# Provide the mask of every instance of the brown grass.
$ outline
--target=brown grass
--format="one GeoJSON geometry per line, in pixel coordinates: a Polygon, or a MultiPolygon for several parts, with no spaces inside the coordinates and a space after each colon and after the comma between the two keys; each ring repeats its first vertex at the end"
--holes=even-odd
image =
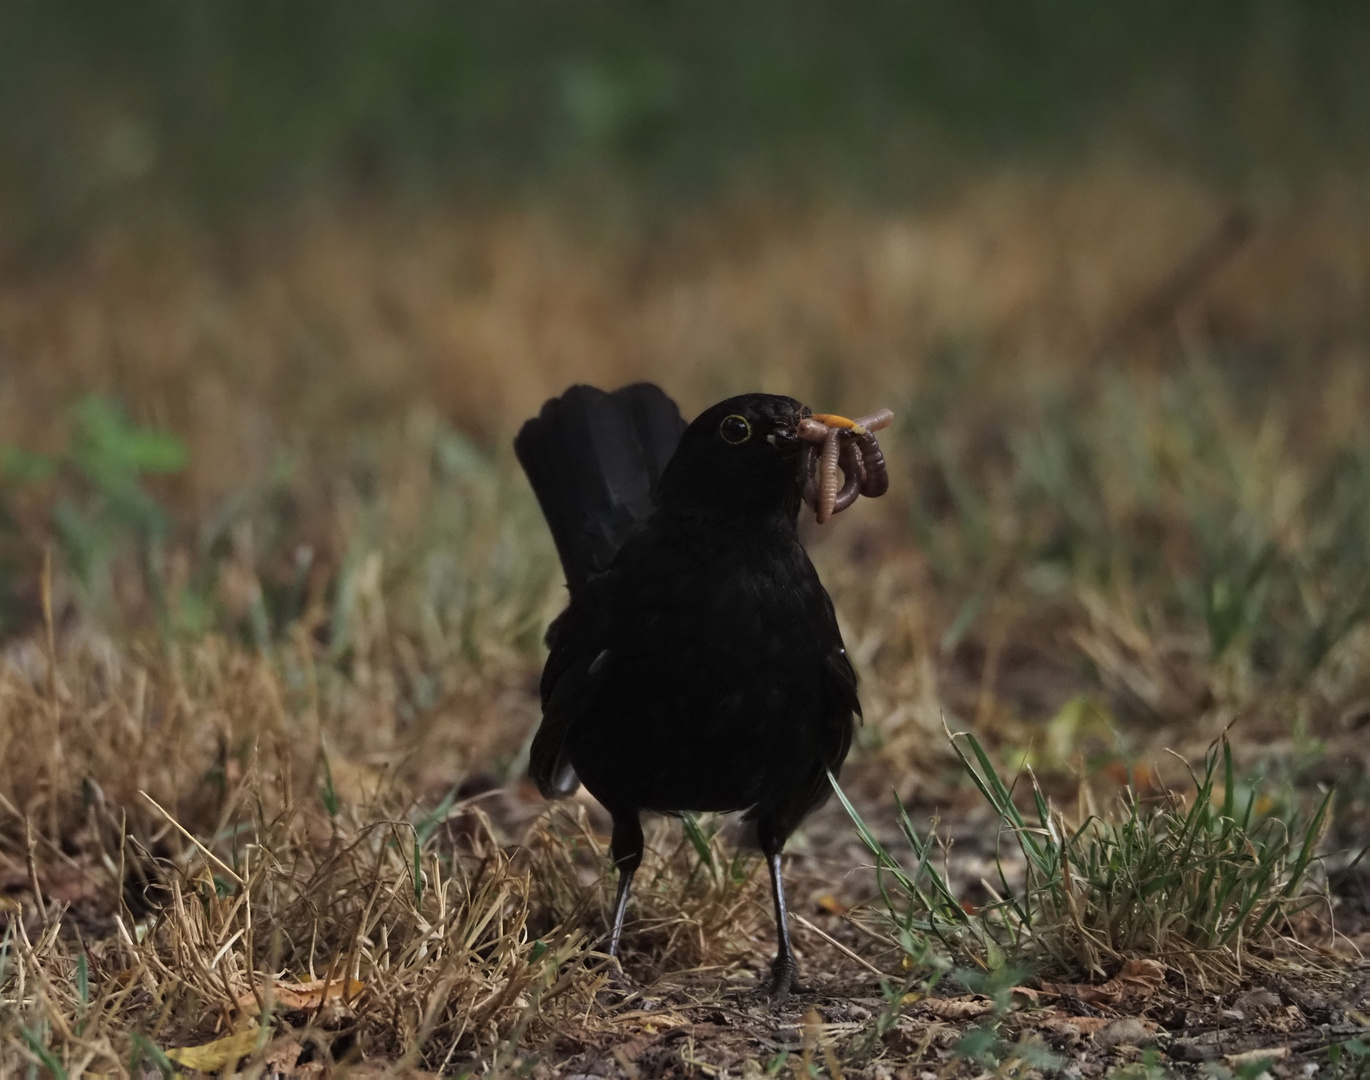
{"type": "Polygon", "coordinates": [[[130,236],[110,229],[69,265],[9,281],[0,297],[0,345],[18,369],[0,392],[0,427],[26,445],[49,437],[61,403],[92,388],[113,391],[193,440],[196,490],[222,495],[266,469],[276,447],[339,437],[346,422],[404,415],[421,404],[477,433],[503,436],[546,397],[578,379],[610,384],[647,377],[670,384],[690,410],[744,386],[823,394],[841,408],[901,397],[930,377],[949,343],[986,343],[1011,373],[1023,365],[1077,367],[1239,207],[1255,214],[1256,236],[1180,301],[1187,325],[1223,339],[1268,343],[1301,358],[1357,353],[1370,234],[1357,178],[1332,179],[1295,202],[1239,198],[1127,160],[1107,160],[1070,178],[1011,174],[967,186],[958,200],[926,211],[874,214],[836,204],[795,212],[752,202],[638,228],[583,222],[569,227],[550,213],[429,211],[412,218],[383,210],[295,216],[223,235],[170,226],[130,236]]]}
{"type": "MultiPolygon", "coordinates": [[[[522,843],[513,846],[483,811],[480,796],[419,808],[391,770],[322,758],[317,735],[269,660],[206,644],[156,666],[143,666],[94,639],[62,651],[52,685],[44,656],[6,666],[0,688],[6,716],[5,863],[9,928],[5,1039],[18,1058],[35,1039],[71,1072],[120,1070],[144,1039],[160,1047],[199,1046],[257,1029],[256,1060],[280,1060],[307,1047],[320,1062],[379,1057],[441,1068],[454,1062],[488,1068],[512,1052],[511,1032],[538,1045],[580,1019],[605,981],[604,960],[587,954],[612,892],[604,839],[591,828],[583,809],[545,814],[520,806],[522,843]]],[[[766,879],[715,844],[707,861],[665,834],[652,842],[640,879],[626,965],[639,973],[707,967],[720,974],[769,946],[766,879]]]]}

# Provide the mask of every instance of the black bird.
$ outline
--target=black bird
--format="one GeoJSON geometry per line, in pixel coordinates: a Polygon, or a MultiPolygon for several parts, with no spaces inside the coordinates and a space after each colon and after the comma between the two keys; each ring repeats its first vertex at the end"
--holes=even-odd
{"type": "Polygon", "coordinates": [[[575,385],[523,426],[514,444],[555,539],[570,590],[569,604],[547,631],[550,652],[541,681],[543,718],[531,748],[529,775],[548,799],[570,795],[581,781],[613,817],[611,853],[620,877],[608,953],[616,955],[632,879],[643,855],[640,812],[743,811],[769,864],[779,944],[767,990],[776,997],[789,991],[796,978],[780,869],[781,848],[803,817],[822,802],[850,744],[859,708],[855,673],[845,651],[830,599],[798,538],[797,525],[803,482],[798,422],[812,412],[789,397],[750,393],[722,401],[686,425],[674,403],[653,384],[635,384],[611,393],[575,385]]]}

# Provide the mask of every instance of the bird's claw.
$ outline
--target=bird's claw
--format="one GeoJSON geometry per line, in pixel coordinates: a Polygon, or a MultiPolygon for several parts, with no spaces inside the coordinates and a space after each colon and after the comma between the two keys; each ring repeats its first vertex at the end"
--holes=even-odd
{"type": "Polygon", "coordinates": [[[770,975],[762,988],[767,996],[774,1001],[785,997],[792,992],[802,991],[799,981],[798,965],[791,956],[778,955],[772,963],[770,975]]]}
{"type": "Polygon", "coordinates": [[[607,1006],[621,1006],[640,992],[634,982],[624,971],[615,956],[612,963],[603,974],[604,982],[596,992],[595,997],[599,1004],[607,1006]]]}

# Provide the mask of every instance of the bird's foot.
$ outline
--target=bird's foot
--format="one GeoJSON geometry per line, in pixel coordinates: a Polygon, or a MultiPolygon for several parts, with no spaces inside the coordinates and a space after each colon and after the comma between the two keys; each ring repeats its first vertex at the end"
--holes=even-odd
{"type": "Polygon", "coordinates": [[[792,992],[802,992],[805,988],[799,984],[798,966],[793,956],[777,955],[771,966],[771,973],[762,988],[770,999],[777,1000],[783,998],[792,992]]]}
{"type": "Polygon", "coordinates": [[[604,982],[595,995],[596,999],[601,1005],[620,1006],[637,995],[640,990],[622,968],[616,957],[611,957],[611,963],[604,972],[604,982]]]}

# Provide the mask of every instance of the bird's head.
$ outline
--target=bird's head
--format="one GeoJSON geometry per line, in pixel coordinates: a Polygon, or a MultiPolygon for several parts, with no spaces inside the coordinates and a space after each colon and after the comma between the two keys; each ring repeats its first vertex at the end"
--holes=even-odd
{"type": "Polygon", "coordinates": [[[813,415],[810,409],[790,397],[755,393],[729,398],[705,410],[688,426],[660,481],[660,502],[663,507],[722,512],[737,518],[783,514],[792,522],[798,514],[804,478],[801,473],[803,442],[796,433],[800,420],[813,415]]]}

